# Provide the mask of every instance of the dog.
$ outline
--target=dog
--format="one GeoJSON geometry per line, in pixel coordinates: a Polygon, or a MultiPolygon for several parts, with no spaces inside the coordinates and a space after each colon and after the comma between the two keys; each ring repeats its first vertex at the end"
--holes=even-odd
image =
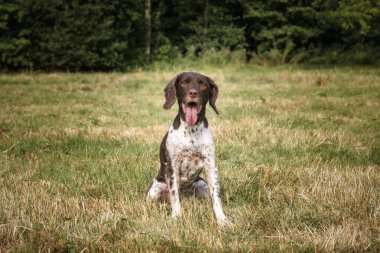
{"type": "Polygon", "coordinates": [[[220,187],[218,177],[218,172],[215,160],[215,147],[212,134],[207,119],[205,116],[207,102],[212,107],[216,114],[219,114],[218,110],[215,105],[216,100],[218,96],[218,87],[213,80],[208,77],[198,73],[190,72],[183,72],[175,77],[169,82],[164,90],[166,100],[163,106],[164,109],[170,109],[177,100],[179,106],[179,110],[169,130],[164,137],[160,146],[160,167],[156,177],[149,188],[146,198],[149,202],[160,200],[170,201],[172,218],[177,219],[181,214],[180,194],[185,195],[194,195],[199,198],[211,198],[213,203],[213,209],[218,225],[222,226],[231,225],[223,212],[220,194],[220,187]],[[204,170],[205,181],[199,174],[204,170]]]}

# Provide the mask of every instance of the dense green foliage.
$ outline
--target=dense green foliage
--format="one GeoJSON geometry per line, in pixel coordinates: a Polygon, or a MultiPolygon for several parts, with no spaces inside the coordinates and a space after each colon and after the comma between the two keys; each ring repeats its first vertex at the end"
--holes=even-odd
{"type": "Polygon", "coordinates": [[[38,70],[121,70],[131,66],[141,65],[150,60],[170,60],[185,56],[190,58],[203,56],[210,52],[243,52],[245,60],[261,63],[281,63],[307,61],[322,63],[332,63],[342,60],[357,63],[374,63],[379,55],[376,46],[380,45],[380,0],[314,0],[310,1],[280,0],[198,0],[192,1],[176,0],[152,1],[151,21],[152,33],[151,49],[152,53],[148,58],[144,53],[146,41],[145,35],[144,1],[122,0],[90,0],[0,0],[0,69],[5,70],[38,70]]]}

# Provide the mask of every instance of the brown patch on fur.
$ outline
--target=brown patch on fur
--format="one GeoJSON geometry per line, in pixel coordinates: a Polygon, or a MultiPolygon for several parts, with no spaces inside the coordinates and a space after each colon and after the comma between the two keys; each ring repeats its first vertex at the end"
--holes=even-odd
{"type": "Polygon", "coordinates": [[[185,112],[183,111],[182,104],[194,100],[198,104],[202,106],[201,110],[198,114],[198,118],[196,124],[201,124],[199,123],[204,122],[206,128],[208,127],[208,123],[205,114],[206,107],[207,101],[217,114],[220,114],[215,104],[218,96],[218,87],[213,80],[206,76],[197,73],[191,72],[183,72],[175,77],[169,82],[164,90],[166,99],[163,107],[166,109],[170,109],[175,102],[176,98],[178,100],[179,108],[178,114],[173,123],[174,129],[178,129],[180,124],[180,118],[185,121],[185,112]],[[192,91],[196,91],[197,96],[192,95],[192,91]],[[180,85],[185,83],[187,85],[180,85]]]}

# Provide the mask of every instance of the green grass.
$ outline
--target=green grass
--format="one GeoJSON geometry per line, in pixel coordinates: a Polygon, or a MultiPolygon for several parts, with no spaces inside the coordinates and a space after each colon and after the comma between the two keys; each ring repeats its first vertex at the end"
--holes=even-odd
{"type": "Polygon", "coordinates": [[[127,73],[50,73],[1,74],[0,82],[0,252],[75,252],[114,251],[193,252],[257,252],[306,252],[321,251],[356,252],[360,251],[379,252],[380,245],[380,70],[373,68],[318,68],[285,66],[269,68],[251,66],[229,67],[224,68],[204,67],[190,69],[201,72],[213,78],[220,87],[220,96],[216,103],[222,115],[218,116],[210,109],[207,114],[215,139],[225,212],[234,225],[231,229],[220,230],[213,216],[211,202],[189,198],[182,199],[183,215],[177,222],[171,220],[167,203],[148,205],[144,200],[144,194],[159,166],[158,152],[160,142],[176,113],[176,109],[164,112],[162,105],[164,101],[163,88],[176,73],[189,69],[171,68],[127,73]]]}

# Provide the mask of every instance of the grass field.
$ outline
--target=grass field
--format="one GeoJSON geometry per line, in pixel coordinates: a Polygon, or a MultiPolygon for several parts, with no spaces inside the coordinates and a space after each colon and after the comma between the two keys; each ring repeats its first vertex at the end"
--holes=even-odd
{"type": "Polygon", "coordinates": [[[220,94],[216,104],[222,115],[218,116],[209,108],[207,114],[215,139],[225,213],[234,224],[232,229],[220,230],[213,216],[211,202],[189,198],[182,199],[183,215],[177,222],[171,221],[168,204],[147,205],[144,200],[144,193],[155,174],[159,164],[158,155],[160,141],[174,118],[177,109],[166,111],[162,109],[164,85],[177,73],[186,69],[139,71],[128,73],[50,73],[0,74],[0,252],[95,252],[139,251],[164,252],[276,252],[280,251],[313,252],[380,252],[380,70],[373,68],[342,67],[338,68],[272,67],[243,66],[218,69],[210,67],[191,69],[212,77],[220,87],[220,94]]]}

